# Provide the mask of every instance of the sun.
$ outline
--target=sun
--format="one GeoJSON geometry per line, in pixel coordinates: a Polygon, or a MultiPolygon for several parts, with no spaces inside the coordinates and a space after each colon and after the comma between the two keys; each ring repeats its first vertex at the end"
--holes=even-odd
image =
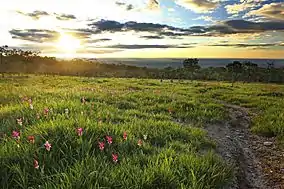
{"type": "Polygon", "coordinates": [[[61,33],[61,35],[59,39],[58,40],[57,44],[57,48],[65,53],[69,54],[73,54],[76,53],[77,50],[81,47],[81,43],[80,40],[71,35],[63,33],[61,33]]]}

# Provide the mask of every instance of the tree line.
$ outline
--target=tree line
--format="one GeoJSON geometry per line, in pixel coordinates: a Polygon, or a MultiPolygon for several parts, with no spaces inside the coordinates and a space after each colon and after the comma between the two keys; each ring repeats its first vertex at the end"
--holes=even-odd
{"type": "Polygon", "coordinates": [[[107,64],[83,59],[59,60],[54,57],[40,56],[40,52],[18,49],[12,49],[7,46],[2,46],[0,49],[0,71],[3,77],[7,74],[11,73],[18,74],[26,73],[37,74],[48,74],[95,77],[127,77],[165,79],[176,79],[183,80],[187,79],[192,80],[207,80],[230,81],[234,83],[238,81],[249,82],[263,82],[284,83],[284,67],[280,68],[276,68],[273,61],[267,63],[267,67],[260,67],[255,63],[248,61],[234,61],[228,64],[224,67],[218,67],[200,68],[199,61],[197,58],[190,58],[183,60],[183,68],[175,68],[169,67],[161,69],[131,66],[120,64],[107,64]]]}

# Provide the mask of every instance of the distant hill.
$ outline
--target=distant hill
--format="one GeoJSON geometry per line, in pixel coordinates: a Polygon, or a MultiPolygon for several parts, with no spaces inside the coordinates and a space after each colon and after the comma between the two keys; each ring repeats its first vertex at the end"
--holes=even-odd
{"type": "MultiPolygon", "coordinates": [[[[169,67],[178,68],[183,67],[182,62],[184,59],[159,58],[99,58],[97,59],[91,59],[89,60],[99,61],[103,63],[112,64],[122,64],[136,66],[142,67],[157,68],[162,68],[169,67]]],[[[260,67],[267,67],[267,62],[273,60],[274,62],[275,67],[279,68],[280,67],[284,67],[284,59],[199,59],[199,65],[204,68],[209,67],[225,67],[227,64],[237,60],[242,62],[243,61],[248,60],[256,64],[260,67]]]]}

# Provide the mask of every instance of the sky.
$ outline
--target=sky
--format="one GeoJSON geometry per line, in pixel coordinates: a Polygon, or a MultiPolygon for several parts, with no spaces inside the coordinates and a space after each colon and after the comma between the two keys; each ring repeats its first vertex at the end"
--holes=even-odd
{"type": "Polygon", "coordinates": [[[62,57],[111,58],[111,57],[128,58],[193,58],[284,58],[284,0],[47,0],[3,0],[0,7],[0,45],[7,45],[12,48],[19,48],[31,50],[39,50],[44,55],[62,57]]]}

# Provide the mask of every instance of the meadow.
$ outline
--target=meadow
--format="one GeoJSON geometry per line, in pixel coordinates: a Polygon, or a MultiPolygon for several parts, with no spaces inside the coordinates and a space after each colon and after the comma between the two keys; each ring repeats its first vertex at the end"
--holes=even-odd
{"type": "Polygon", "coordinates": [[[222,188],[228,185],[234,177],[234,168],[227,164],[215,151],[216,145],[207,135],[204,125],[223,121],[229,118],[227,110],[219,101],[235,104],[249,108],[253,114],[252,119],[252,131],[257,134],[277,137],[280,146],[284,140],[284,89],[283,85],[265,84],[250,84],[236,83],[233,88],[230,83],[220,82],[186,81],[163,81],[151,79],[88,78],[84,77],[52,76],[39,76],[29,75],[25,77],[8,77],[0,79],[0,176],[0,185],[4,188],[182,188],[199,189],[222,188]]]}

